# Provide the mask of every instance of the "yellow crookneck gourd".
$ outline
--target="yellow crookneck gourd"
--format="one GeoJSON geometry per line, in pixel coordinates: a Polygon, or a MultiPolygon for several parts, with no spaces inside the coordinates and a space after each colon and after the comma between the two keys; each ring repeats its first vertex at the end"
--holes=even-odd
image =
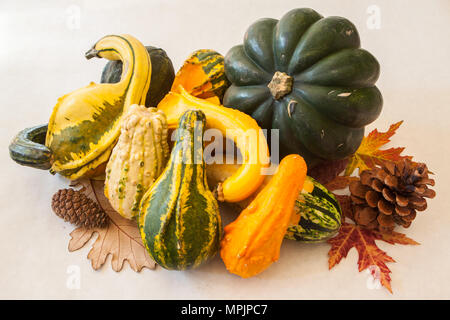
{"type": "Polygon", "coordinates": [[[169,129],[175,129],[179,119],[184,112],[191,109],[201,110],[206,115],[207,127],[220,130],[224,137],[234,141],[242,156],[242,164],[238,170],[224,181],[217,186],[218,200],[229,202],[238,202],[248,197],[257,190],[264,180],[264,168],[269,167],[270,163],[269,153],[266,139],[263,132],[254,119],[244,113],[234,109],[224,107],[203,99],[198,98],[191,95],[180,85],[179,93],[171,91],[159,104],[157,108],[166,113],[169,129]]]}
{"type": "Polygon", "coordinates": [[[102,84],[92,83],[60,98],[54,108],[49,121],[45,145],[52,151],[52,165],[50,171],[54,173],[58,173],[70,179],[74,179],[99,173],[99,167],[104,168],[120,133],[120,120],[132,104],[144,105],[151,78],[151,64],[149,55],[145,47],[136,39],[129,35],[108,35],[99,40],[86,54],[87,59],[94,57],[105,58],[109,60],[121,60],[124,66],[121,79],[118,83],[102,84]]]}

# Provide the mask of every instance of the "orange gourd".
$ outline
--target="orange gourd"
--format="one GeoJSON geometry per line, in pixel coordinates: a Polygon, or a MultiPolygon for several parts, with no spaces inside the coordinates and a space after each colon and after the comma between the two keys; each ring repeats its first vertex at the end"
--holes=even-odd
{"type": "Polygon", "coordinates": [[[221,104],[225,90],[231,85],[225,75],[224,66],[224,57],[219,53],[213,50],[207,49],[202,49],[193,52],[178,71],[173,82],[171,91],[174,92],[181,93],[178,88],[181,86],[191,95],[199,98],[204,99],[216,104],[221,104]]]}
{"type": "Polygon", "coordinates": [[[281,162],[274,177],[269,182],[258,194],[248,207],[244,209],[236,220],[224,228],[225,235],[221,243],[221,256],[228,271],[245,278],[261,273],[279,258],[280,247],[293,213],[294,204],[305,181],[307,169],[304,159],[298,155],[288,155],[281,162]]]}

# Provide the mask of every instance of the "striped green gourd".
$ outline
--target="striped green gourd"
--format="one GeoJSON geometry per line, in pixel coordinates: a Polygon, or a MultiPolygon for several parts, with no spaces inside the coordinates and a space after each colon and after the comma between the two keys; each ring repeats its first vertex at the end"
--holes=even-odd
{"type": "Polygon", "coordinates": [[[295,240],[302,242],[319,242],[327,240],[337,233],[341,225],[341,209],[338,202],[332,193],[311,177],[306,178],[313,184],[313,188],[311,192],[302,191],[296,203],[296,207],[297,211],[301,216],[300,220],[298,224],[289,226],[285,238],[295,240]]]}
{"type": "Polygon", "coordinates": [[[120,214],[124,217],[130,219],[138,215],[140,201],[146,190],[150,187],[163,171],[167,162],[169,154],[168,137],[168,128],[165,114],[161,111],[155,108],[147,108],[141,105],[132,105],[127,113],[123,118],[121,124],[121,131],[119,139],[112,152],[106,168],[105,187],[104,192],[112,207],[120,214]]]}
{"type": "Polygon", "coordinates": [[[224,66],[224,57],[219,53],[213,50],[207,49],[201,49],[192,53],[177,73],[172,86],[172,91],[178,91],[178,86],[180,85],[192,95],[204,99],[210,98],[216,96],[222,101],[225,90],[231,85],[225,75],[224,66]]]}
{"type": "Polygon", "coordinates": [[[198,110],[190,110],[185,112],[179,120],[175,143],[165,170],[145,194],[140,203],[139,218],[139,226],[143,242],[152,258],[160,265],[167,269],[183,270],[196,267],[217,253],[222,232],[221,220],[217,202],[209,188],[206,179],[205,164],[203,158],[203,149],[204,145],[203,136],[206,120],[204,113],[198,110]]]}

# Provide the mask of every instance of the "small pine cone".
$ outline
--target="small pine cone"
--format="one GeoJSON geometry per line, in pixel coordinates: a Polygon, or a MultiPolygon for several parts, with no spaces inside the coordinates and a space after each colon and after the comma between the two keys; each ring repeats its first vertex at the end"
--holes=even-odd
{"type": "Polygon", "coordinates": [[[81,191],[77,191],[73,189],[61,189],[52,196],[52,208],[56,215],[78,227],[95,228],[103,228],[107,226],[109,222],[109,218],[96,202],[89,198],[81,191]]]}
{"type": "Polygon", "coordinates": [[[426,165],[423,163],[414,164],[411,160],[406,159],[399,162],[387,162],[382,165],[369,170],[363,171],[360,175],[360,179],[351,183],[349,187],[351,194],[351,198],[354,205],[354,219],[357,224],[364,226],[370,229],[377,229],[383,232],[391,232],[398,225],[408,228],[416,216],[417,211],[424,211],[427,207],[427,203],[425,198],[435,198],[435,192],[427,186],[434,186],[435,181],[428,177],[429,172],[426,165]]]}

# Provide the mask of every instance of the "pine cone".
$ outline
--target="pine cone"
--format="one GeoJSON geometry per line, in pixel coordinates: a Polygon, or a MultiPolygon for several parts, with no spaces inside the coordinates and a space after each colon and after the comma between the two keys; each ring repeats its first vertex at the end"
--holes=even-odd
{"type": "Polygon", "coordinates": [[[395,228],[396,224],[408,228],[416,216],[416,211],[424,211],[427,207],[427,203],[425,198],[435,198],[435,192],[427,186],[434,186],[435,181],[429,178],[427,166],[423,163],[416,164],[408,159],[398,162],[387,162],[382,165],[369,170],[363,171],[360,175],[360,180],[352,182],[349,187],[351,194],[351,198],[354,205],[354,219],[357,224],[364,226],[370,229],[378,229],[382,232],[390,232],[395,228]]]}
{"type": "Polygon", "coordinates": [[[81,191],[77,191],[73,189],[62,189],[53,195],[52,200],[52,209],[61,218],[79,227],[94,228],[101,228],[106,227],[109,222],[109,218],[106,213],[102,210],[96,202],[89,198],[81,191]]]}

